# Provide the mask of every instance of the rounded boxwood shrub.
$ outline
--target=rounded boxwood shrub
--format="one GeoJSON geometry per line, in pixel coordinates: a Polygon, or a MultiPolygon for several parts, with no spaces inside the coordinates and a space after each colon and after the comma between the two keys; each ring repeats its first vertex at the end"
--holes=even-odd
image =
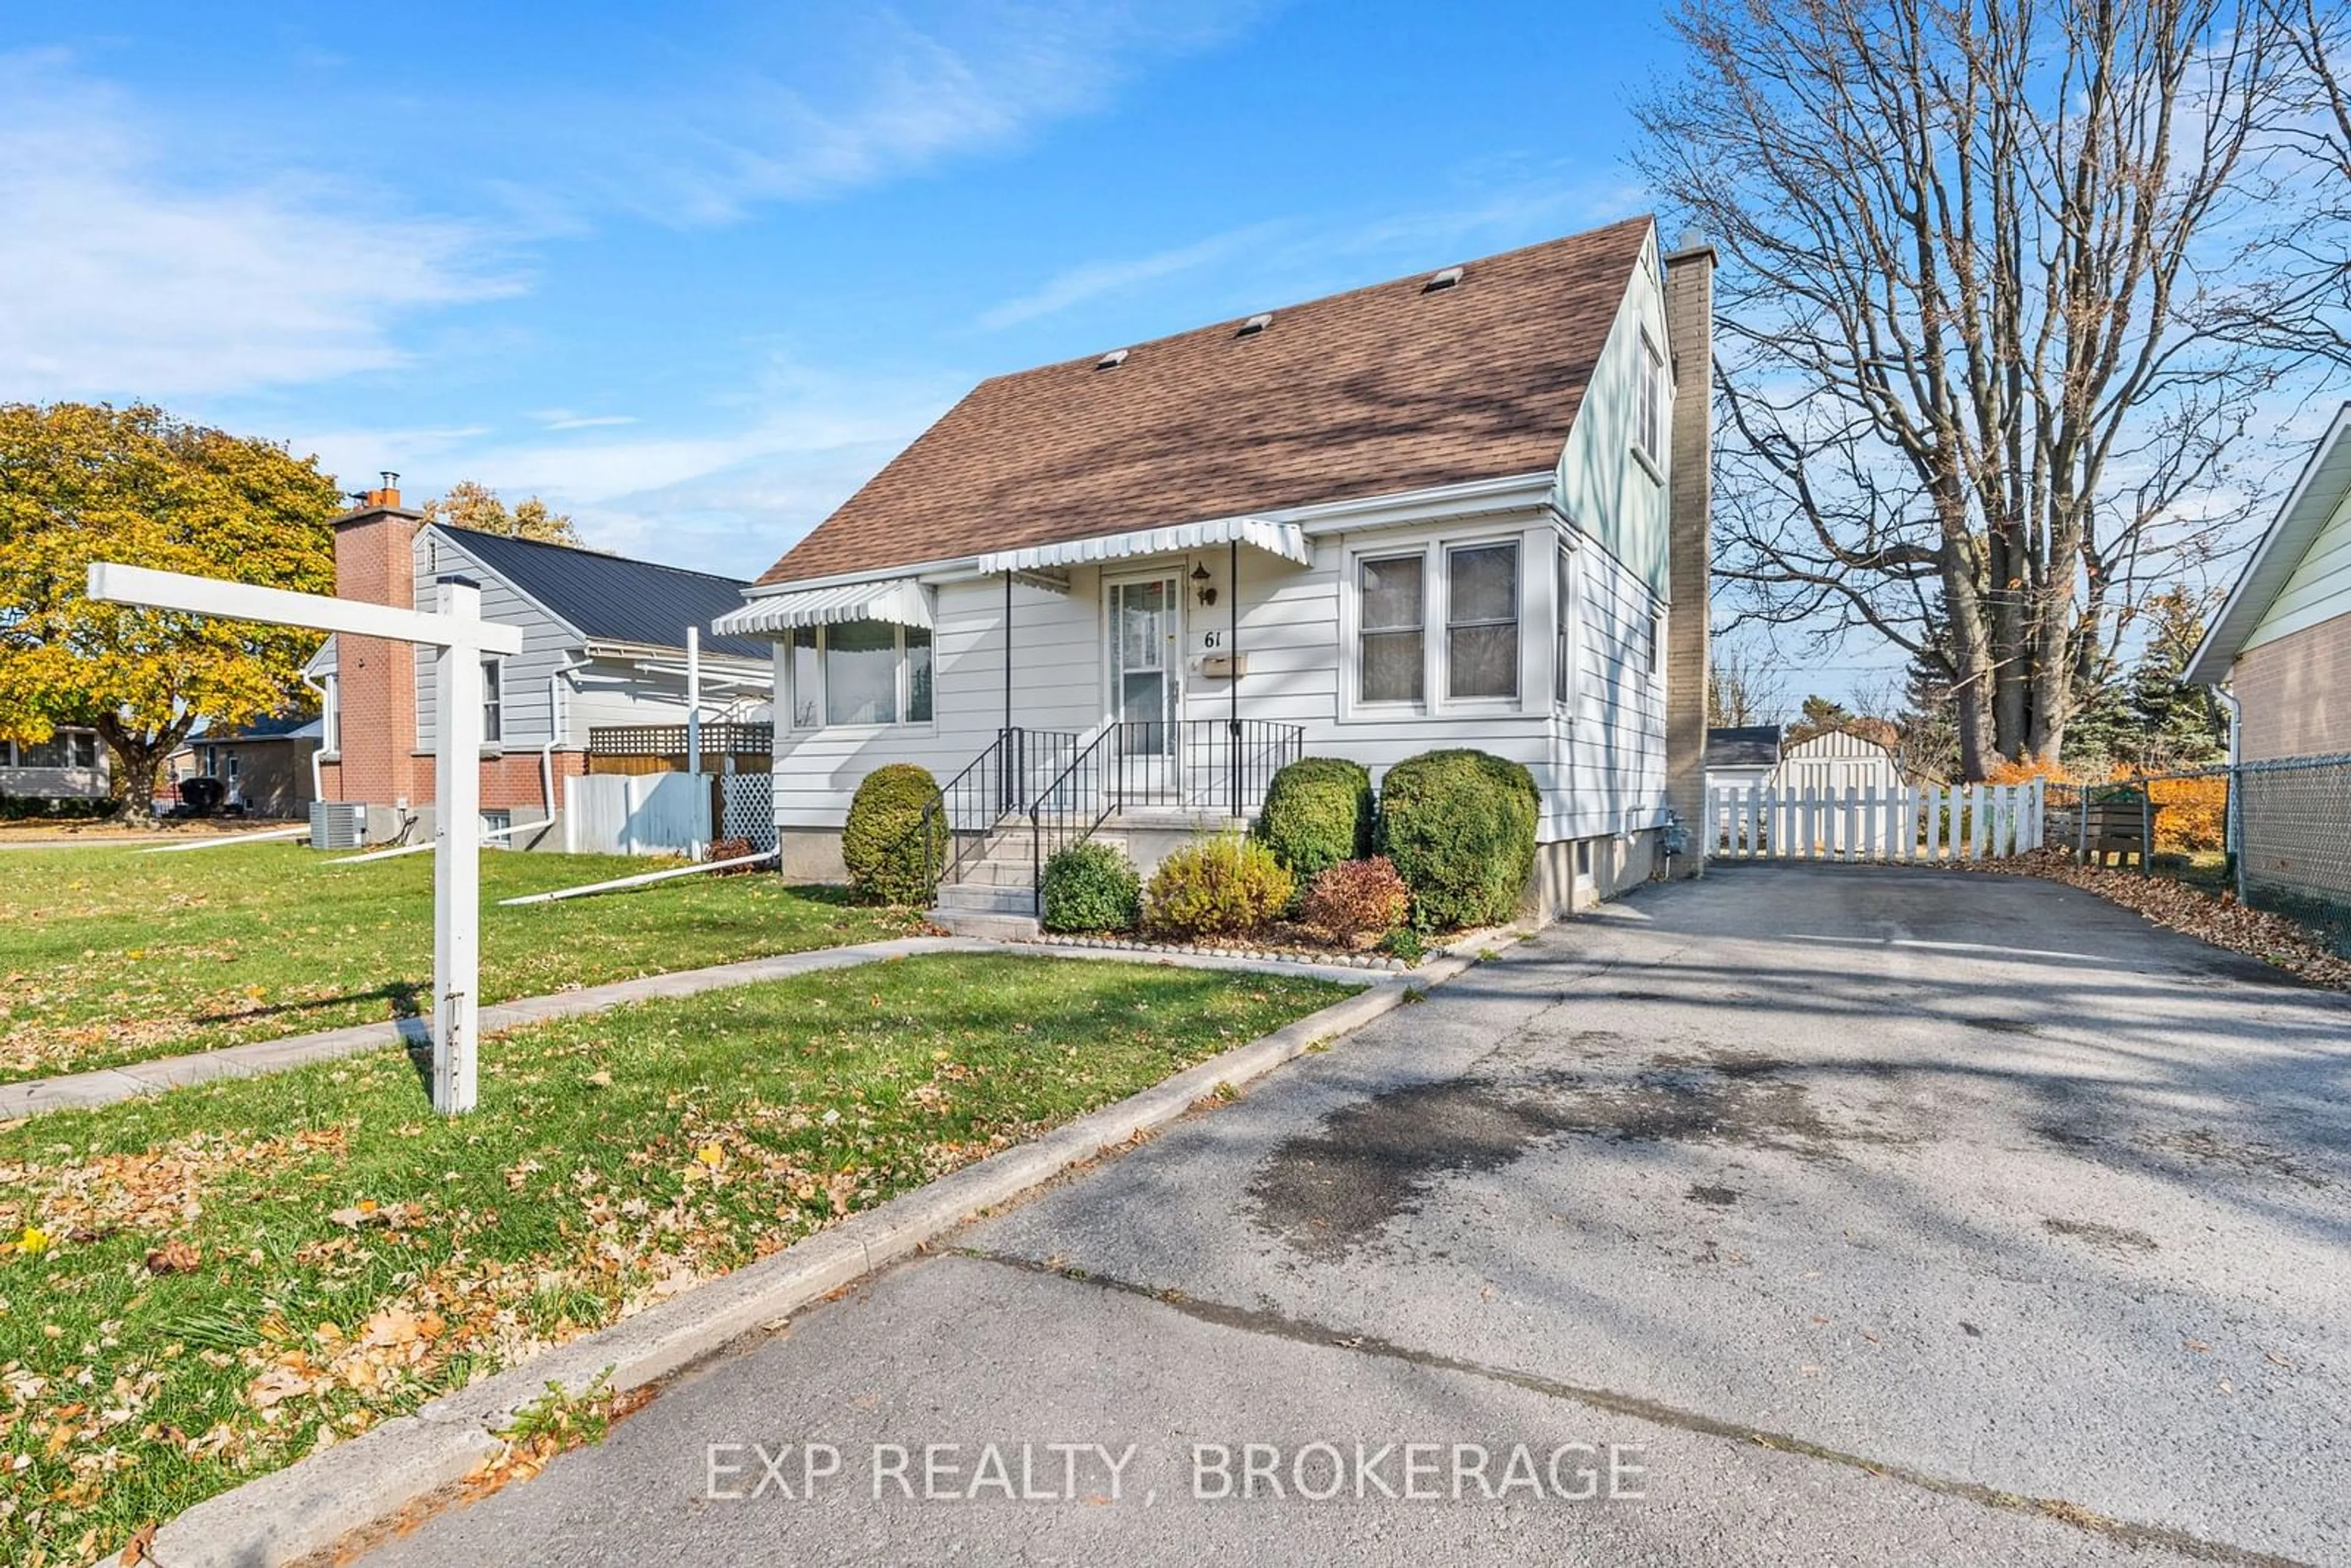
{"type": "Polygon", "coordinates": [[[1150,879],[1144,909],[1144,927],[1151,935],[1178,938],[1243,936],[1260,929],[1288,906],[1294,889],[1293,879],[1261,842],[1228,833],[1182,847],[1162,862],[1150,879]]]}
{"type": "Polygon", "coordinates": [[[893,764],[876,769],[861,782],[849,810],[842,836],[842,857],[853,888],[864,898],[884,904],[926,907],[933,900],[936,878],[945,858],[946,829],[943,812],[931,815],[927,832],[922,827],[925,810],[941,799],[934,775],[916,764],[893,764]]]}
{"type": "Polygon", "coordinates": [[[1088,840],[1061,849],[1047,862],[1042,873],[1042,925],[1054,932],[1126,932],[1135,927],[1139,914],[1141,885],[1138,871],[1125,853],[1114,845],[1088,840]]]}
{"type": "Polygon", "coordinates": [[[1332,865],[1365,857],[1371,851],[1374,829],[1374,798],[1369,773],[1352,759],[1305,757],[1279,769],[1269,786],[1262,810],[1251,831],[1302,887],[1332,865]]]}
{"type": "Polygon", "coordinates": [[[1540,795],[1530,772],[1519,764],[1474,749],[1446,749],[1421,754],[1391,767],[1382,781],[1378,820],[1379,846],[1412,891],[1412,925],[1422,933],[1499,923],[1512,917],[1532,869],[1540,810],[1540,795]]]}

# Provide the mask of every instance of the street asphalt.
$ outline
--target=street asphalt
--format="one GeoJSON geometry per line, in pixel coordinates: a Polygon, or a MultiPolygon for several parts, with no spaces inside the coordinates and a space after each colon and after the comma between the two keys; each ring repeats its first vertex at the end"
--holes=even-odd
{"type": "Polygon", "coordinates": [[[2028,878],[1916,870],[1754,865],[1659,888],[1552,929],[1216,1108],[704,1366],[538,1479],[435,1516],[367,1558],[379,1568],[507,1563],[1639,1563],[2351,1562],[2351,1001],[2159,929],[2083,893],[2028,878]]]}

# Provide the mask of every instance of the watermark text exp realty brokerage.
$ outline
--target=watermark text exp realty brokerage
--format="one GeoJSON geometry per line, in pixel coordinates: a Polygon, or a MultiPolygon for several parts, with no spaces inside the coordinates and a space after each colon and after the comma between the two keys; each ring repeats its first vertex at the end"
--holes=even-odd
{"type": "Polygon", "coordinates": [[[719,1442],[705,1447],[703,1497],[709,1501],[800,1501],[838,1495],[883,1501],[1158,1502],[1160,1488],[1144,1482],[1164,1476],[1174,1495],[1197,1501],[1585,1501],[1645,1500],[1646,1469],[1639,1444],[1351,1441],[1196,1443],[1138,1461],[1139,1445],[1081,1442],[956,1443],[719,1442]]]}

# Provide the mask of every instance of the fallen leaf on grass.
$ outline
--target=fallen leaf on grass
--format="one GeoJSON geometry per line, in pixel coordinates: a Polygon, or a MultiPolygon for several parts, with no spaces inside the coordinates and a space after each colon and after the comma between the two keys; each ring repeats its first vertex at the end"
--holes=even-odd
{"type": "Polygon", "coordinates": [[[196,1270],[202,1262],[202,1254],[197,1247],[183,1239],[174,1239],[146,1253],[145,1266],[150,1273],[159,1275],[189,1273],[196,1270]]]}
{"type": "Polygon", "coordinates": [[[139,1564],[155,1563],[150,1552],[159,1527],[154,1521],[141,1526],[125,1545],[118,1560],[122,1568],[136,1568],[139,1564]]]}

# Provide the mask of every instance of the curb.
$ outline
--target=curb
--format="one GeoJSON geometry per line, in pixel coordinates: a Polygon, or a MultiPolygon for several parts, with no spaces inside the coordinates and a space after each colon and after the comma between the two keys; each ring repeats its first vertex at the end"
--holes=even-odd
{"type": "Polygon", "coordinates": [[[1479,960],[1458,951],[1428,961],[1411,975],[1376,978],[1365,989],[1025,1144],[1004,1150],[596,1333],[525,1361],[354,1438],[197,1504],[159,1528],[149,1556],[173,1568],[275,1568],[330,1549],[349,1534],[392,1517],[470,1473],[503,1449],[496,1434],[554,1385],[578,1395],[601,1376],[615,1395],[644,1388],[722,1351],[734,1342],[914,1252],[967,1221],[1181,1118],[1219,1085],[1248,1083],[1322,1042],[1362,1028],[1426,988],[1448,982],[1479,960]]]}

